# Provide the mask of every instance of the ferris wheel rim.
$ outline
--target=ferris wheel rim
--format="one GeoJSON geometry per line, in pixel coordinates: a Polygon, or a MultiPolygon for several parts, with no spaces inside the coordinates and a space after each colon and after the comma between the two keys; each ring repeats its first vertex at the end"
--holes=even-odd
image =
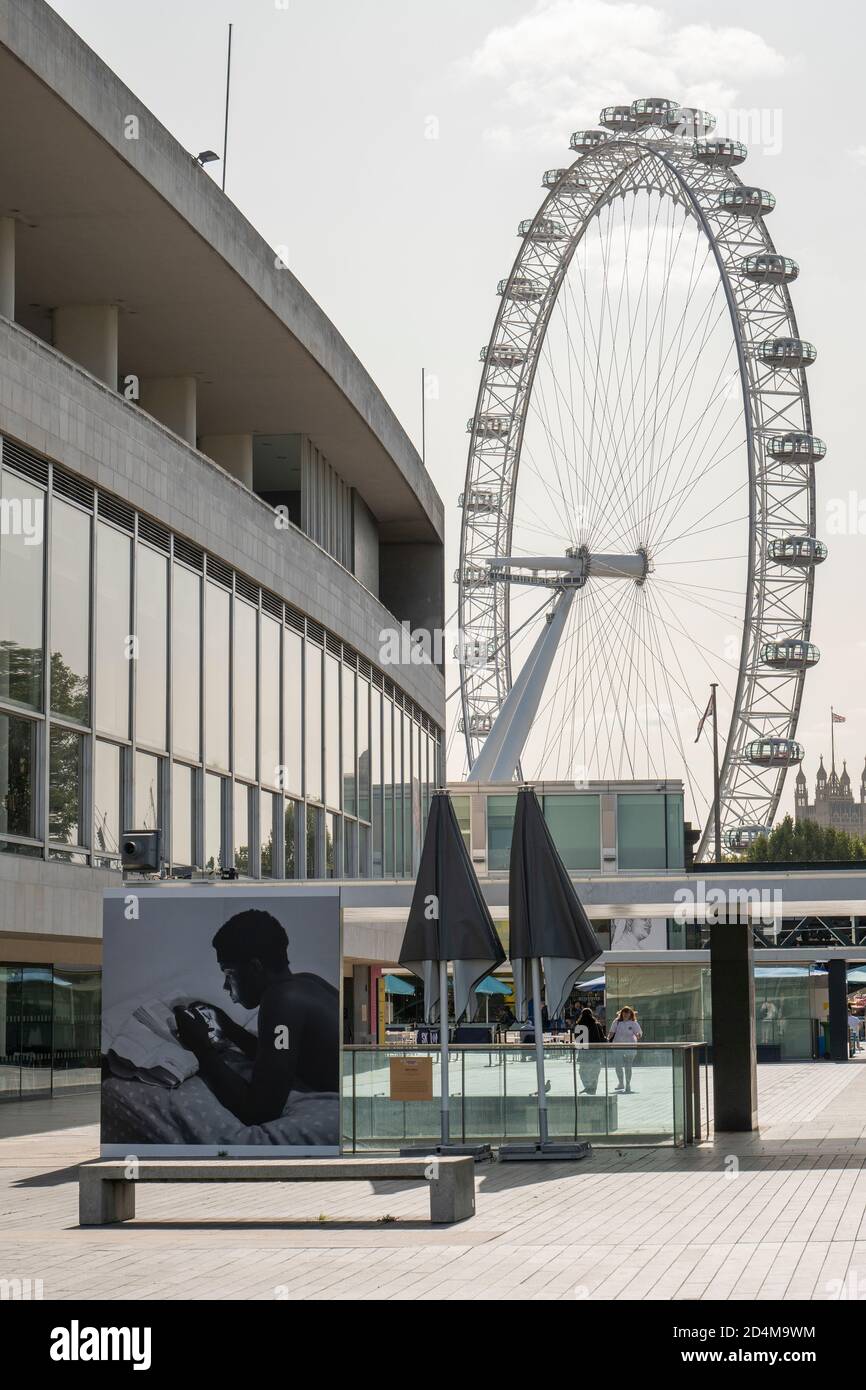
{"type": "MultiPolygon", "coordinates": [[[[749,496],[749,556],[738,676],[722,770],[723,793],[730,786],[731,771],[741,757],[736,737],[742,722],[746,688],[755,686],[754,660],[750,666],[748,643],[754,643],[754,622],[762,609],[756,509],[759,466],[758,451],[764,418],[756,405],[757,386],[748,350],[756,335],[746,332],[748,317],[697,189],[698,181],[689,177],[698,166],[693,147],[682,147],[668,136],[651,140],[629,133],[606,140],[599,147],[578,156],[549,190],[533,218],[520,226],[527,229],[504,286],[512,286],[526,263],[532,228],[543,222],[552,208],[558,208],[557,193],[565,182],[614,157],[613,171],[598,197],[582,212],[577,233],[571,233],[550,276],[542,312],[528,337],[527,360],[521,373],[522,407],[510,417],[517,425],[510,462],[502,460],[499,503],[501,509],[507,481],[510,485],[498,554],[508,553],[514,528],[523,439],[534,382],[554,307],[575,251],[600,208],[622,194],[615,187],[641,165],[652,175],[658,163],[667,170],[711,248],[726,301],[736,349],[746,431],[749,496]]],[[[477,396],[463,498],[471,498],[479,427],[494,370],[493,360],[508,305],[504,293],[493,324],[477,396]]],[[[512,683],[509,590],[492,607],[502,642],[495,669],[495,695],[500,705],[512,683]]],[[[464,506],[461,529],[458,607],[461,633],[471,632],[471,603],[466,582],[473,514],[464,506]]],[[[472,683],[461,666],[461,700],[464,733],[471,767],[479,733],[472,728],[472,683]]],[[[808,568],[802,575],[802,639],[808,642],[811,630],[814,571],[808,568]]],[[[780,311],[789,329],[789,340],[799,340],[796,318],[787,284],[779,286],[780,311]]],[[[804,670],[792,685],[787,718],[792,740],[801,707],[804,670]]],[[[798,373],[798,397],[806,436],[811,434],[811,407],[803,368],[798,373]]],[[[765,226],[763,213],[750,219],[766,255],[781,260],[765,226]]],[[[763,191],[747,189],[729,165],[712,187],[728,189],[746,188],[746,194],[763,191]]],[[[810,531],[814,535],[815,493],[814,466],[808,466],[806,485],[810,531]]],[[[776,808],[784,783],[784,768],[776,772],[772,787],[763,786],[762,796],[776,808]]],[[[647,191],[671,195],[656,177],[645,184],[647,191]]],[[[709,819],[703,830],[699,856],[705,851],[712,826],[709,819]]]]}

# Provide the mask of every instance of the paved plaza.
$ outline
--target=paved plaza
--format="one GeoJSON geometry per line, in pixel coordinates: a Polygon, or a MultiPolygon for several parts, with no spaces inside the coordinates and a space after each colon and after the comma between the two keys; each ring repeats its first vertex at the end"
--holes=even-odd
{"type": "Polygon", "coordinates": [[[757,1136],[721,1136],[694,1149],[599,1148],[580,1164],[498,1165],[478,1169],[476,1218],[451,1229],[429,1226],[427,1190],[398,1183],[165,1187],[139,1188],[136,1221],[127,1227],[78,1229],[76,1163],[97,1155],[96,1097],[70,1098],[0,1106],[0,1279],[41,1279],[44,1299],[586,1299],[817,1299],[866,1297],[866,1067],[860,1059],[849,1064],[778,1064],[759,1067],[762,1129],[757,1136]]]}

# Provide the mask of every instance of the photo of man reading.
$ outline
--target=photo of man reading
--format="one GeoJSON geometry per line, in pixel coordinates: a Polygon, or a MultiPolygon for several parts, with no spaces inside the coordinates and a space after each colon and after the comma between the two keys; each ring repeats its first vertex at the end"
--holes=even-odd
{"type": "Polygon", "coordinates": [[[246,1125],[262,1124],[281,1115],[291,1092],[339,1092],[339,1041],[335,1028],[339,999],[337,988],[314,973],[292,973],[288,958],[289,939],[284,928],[267,910],[249,909],[233,916],[220,927],[212,941],[224,979],[224,987],[235,1004],[259,1010],[255,1035],[229,1017],[220,1007],[200,1001],[174,1007],[178,1041],[197,1057],[199,1074],[223,1106],[246,1125]],[[227,1057],[227,1043],[240,1050],[253,1065],[250,1079],[241,1076],[227,1057]]]}

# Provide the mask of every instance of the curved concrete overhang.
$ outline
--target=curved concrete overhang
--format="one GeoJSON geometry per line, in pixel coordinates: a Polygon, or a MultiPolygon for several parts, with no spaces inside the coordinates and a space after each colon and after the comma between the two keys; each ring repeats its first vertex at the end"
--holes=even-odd
{"type": "Polygon", "coordinates": [[[0,121],[6,134],[0,145],[0,215],[16,218],[18,321],[45,338],[53,309],[63,305],[118,305],[121,372],[155,378],[193,376],[197,383],[198,435],[306,433],[347,483],[356,488],[378,522],[381,541],[442,543],[443,504],[405,432],[365,369],[319,306],[210,177],[120,80],[42,0],[0,0],[0,121]],[[131,117],[137,118],[137,138],[127,138],[131,117]]]}

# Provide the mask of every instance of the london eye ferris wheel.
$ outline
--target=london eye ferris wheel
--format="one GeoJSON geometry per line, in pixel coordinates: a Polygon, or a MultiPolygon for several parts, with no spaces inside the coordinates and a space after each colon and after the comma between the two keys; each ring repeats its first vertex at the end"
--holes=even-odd
{"type": "Polygon", "coordinates": [[[714,837],[713,782],[707,749],[692,747],[710,681],[718,682],[718,711],[727,731],[720,771],[720,826],[728,848],[741,848],[773,820],[788,768],[804,756],[795,736],[806,672],[820,657],[810,640],[814,572],[827,550],[816,534],[814,469],[826,447],[813,433],[806,372],[817,350],[800,336],[790,296],[798,263],[777,251],[766,226],[775,196],[738,176],[748,150],[735,139],[713,137],[714,117],[665,99],[647,98],[602,110],[598,128],[573,134],[573,163],[544,173],[542,206],[519,226],[520,247],[510,273],[498,286],[500,300],[482,367],[464,487],[459,571],[461,721],[473,781],[503,783],[518,773],[536,780],[683,778],[688,814],[701,828],[700,856],[714,837]]]}

